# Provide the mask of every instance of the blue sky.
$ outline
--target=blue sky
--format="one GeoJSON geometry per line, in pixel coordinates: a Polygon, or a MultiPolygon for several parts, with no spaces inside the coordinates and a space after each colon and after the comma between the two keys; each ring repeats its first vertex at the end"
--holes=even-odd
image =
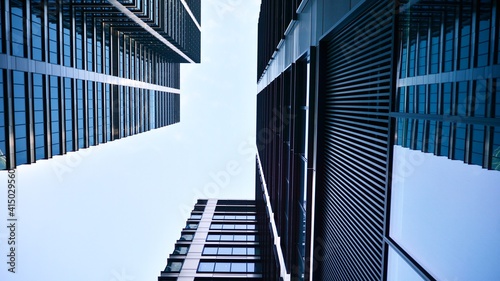
{"type": "MultiPolygon", "coordinates": [[[[181,123],[170,126],[33,164],[21,166],[17,169],[17,261],[15,274],[7,272],[7,227],[6,188],[0,191],[0,217],[5,226],[0,228],[0,280],[78,280],[131,281],[156,280],[174,246],[190,210],[198,198],[254,198],[256,64],[257,22],[260,0],[202,0],[202,64],[181,65],[181,123]]],[[[0,172],[0,186],[7,186],[6,172],[0,172]]]]}

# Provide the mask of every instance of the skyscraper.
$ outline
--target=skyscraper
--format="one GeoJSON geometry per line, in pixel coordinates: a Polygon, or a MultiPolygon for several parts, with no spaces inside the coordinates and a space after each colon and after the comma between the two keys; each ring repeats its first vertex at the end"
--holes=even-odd
{"type": "Polygon", "coordinates": [[[256,201],[267,205],[274,217],[279,249],[284,261],[285,279],[302,280],[492,280],[500,279],[500,269],[487,261],[500,259],[500,245],[498,241],[500,210],[492,198],[498,198],[500,132],[500,97],[497,82],[500,77],[498,1],[451,1],[339,1],[315,0],[279,1],[263,0],[259,19],[257,121],[257,174],[256,201]],[[267,193],[269,200],[261,198],[267,193]]]}
{"type": "Polygon", "coordinates": [[[261,216],[266,214],[260,211],[253,200],[221,200],[213,199],[203,200],[199,199],[175,245],[174,252],[169,256],[166,267],[158,278],[159,281],[174,280],[184,281],[219,280],[265,280],[263,272],[267,272],[272,264],[267,260],[272,254],[266,245],[271,237],[260,229],[267,229],[261,223],[261,216]]]}
{"type": "Polygon", "coordinates": [[[200,1],[195,0],[147,1],[118,1],[114,0],[74,1],[27,1],[11,0],[2,2],[0,9],[0,128],[0,150],[2,154],[2,169],[11,168],[102,143],[169,125],[180,121],[179,63],[192,63],[200,61],[200,1]]]}

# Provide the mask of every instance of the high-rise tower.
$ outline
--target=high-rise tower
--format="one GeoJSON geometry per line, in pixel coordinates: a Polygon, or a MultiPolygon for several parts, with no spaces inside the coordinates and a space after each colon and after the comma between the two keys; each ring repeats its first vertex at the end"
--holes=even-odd
{"type": "Polygon", "coordinates": [[[163,1],[122,1],[112,0],[76,1],[36,0],[30,1],[4,0],[0,6],[0,150],[2,157],[0,168],[7,169],[99,144],[180,122],[179,63],[192,63],[200,61],[200,0],[184,1],[179,0],[163,1]]]}

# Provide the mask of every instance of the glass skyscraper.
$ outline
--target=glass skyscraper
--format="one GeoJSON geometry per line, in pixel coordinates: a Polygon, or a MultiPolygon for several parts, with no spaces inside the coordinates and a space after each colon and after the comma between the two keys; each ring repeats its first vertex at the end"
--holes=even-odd
{"type": "Polygon", "coordinates": [[[194,63],[200,61],[200,1],[193,0],[147,1],[87,0],[75,1],[37,0],[30,1],[9,0],[1,2],[0,11],[0,149],[2,157],[0,168],[8,169],[69,152],[180,122],[179,63],[194,63]]]}
{"type": "Polygon", "coordinates": [[[500,209],[496,202],[500,195],[499,185],[500,125],[500,51],[499,3],[493,0],[409,1],[374,0],[331,1],[327,0],[263,0],[259,20],[257,78],[257,159],[256,202],[267,205],[275,226],[269,228],[274,240],[280,240],[275,251],[283,260],[276,272],[285,280],[500,280],[500,270],[492,261],[500,260],[500,209]]]}
{"type": "Polygon", "coordinates": [[[183,281],[224,280],[268,280],[264,274],[272,263],[266,258],[271,256],[270,247],[264,245],[269,242],[269,235],[261,230],[267,227],[262,223],[261,216],[264,215],[253,200],[221,200],[213,199],[203,200],[199,199],[175,245],[174,251],[169,257],[165,268],[158,277],[158,281],[176,280],[183,281]]]}

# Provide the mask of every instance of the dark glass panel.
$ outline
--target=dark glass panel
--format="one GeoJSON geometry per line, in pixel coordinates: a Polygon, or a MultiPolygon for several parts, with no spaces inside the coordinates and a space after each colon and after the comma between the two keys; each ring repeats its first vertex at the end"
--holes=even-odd
{"type": "Polygon", "coordinates": [[[407,42],[406,44],[406,39],[404,36],[402,39],[402,47],[400,73],[400,78],[406,78],[407,66],[408,47],[407,42]]]}
{"type": "Polygon", "coordinates": [[[12,76],[14,88],[14,100],[15,104],[14,111],[14,125],[15,143],[16,165],[19,165],[28,163],[27,143],[26,108],[26,100],[27,100],[25,88],[26,83],[25,80],[25,73],[18,71],[13,71],[12,76]]]}
{"type": "Polygon", "coordinates": [[[469,104],[468,89],[468,82],[458,82],[458,86],[456,99],[455,103],[456,107],[455,114],[461,116],[465,116],[467,113],[467,108],[469,104]]]}
{"type": "Polygon", "coordinates": [[[460,32],[459,67],[460,70],[469,68],[470,55],[471,33],[471,23],[472,11],[470,5],[464,5],[461,10],[460,32]]]}
{"type": "Polygon", "coordinates": [[[434,153],[435,149],[436,133],[436,121],[432,121],[427,121],[428,128],[427,131],[427,139],[426,137],[427,143],[426,152],[433,153],[434,153]]]}
{"type": "Polygon", "coordinates": [[[444,47],[444,54],[443,59],[444,61],[443,66],[443,70],[444,72],[448,72],[453,70],[454,42],[454,28],[455,22],[453,17],[449,17],[445,23],[444,47]]]}
{"type": "Polygon", "coordinates": [[[44,89],[43,76],[40,74],[33,74],[33,93],[34,115],[34,119],[35,149],[35,159],[37,160],[45,158],[45,140],[44,138],[45,132],[44,123],[45,125],[44,110],[44,95],[43,93],[44,89]]]}
{"type": "Polygon", "coordinates": [[[482,80],[477,80],[475,83],[475,87],[474,96],[475,96],[473,108],[473,115],[479,117],[485,117],[486,107],[486,102],[488,98],[487,93],[488,95],[487,88],[487,80],[485,79],[480,79],[482,80]]]}
{"type": "Polygon", "coordinates": [[[427,25],[422,23],[420,27],[419,28],[419,41],[418,46],[419,44],[418,55],[418,75],[423,75],[427,74],[426,68],[427,66],[427,53],[428,27],[427,25]]]}
{"type": "Polygon", "coordinates": [[[61,153],[60,148],[60,133],[59,110],[59,90],[58,77],[54,76],[50,76],[50,98],[51,116],[52,148],[52,154],[57,155],[61,153]]]}
{"type": "Polygon", "coordinates": [[[90,81],[87,81],[87,106],[88,114],[87,118],[88,122],[88,140],[89,146],[95,145],[95,138],[94,129],[95,131],[94,123],[95,119],[94,100],[94,93],[95,95],[94,87],[94,83],[90,81]]]}
{"type": "Polygon", "coordinates": [[[470,125],[472,128],[471,154],[471,158],[470,163],[482,166],[483,161],[484,149],[484,142],[485,126],[479,125],[470,125]]]}
{"type": "Polygon", "coordinates": [[[42,26],[43,26],[42,16],[43,12],[43,5],[40,0],[31,1],[31,35],[32,55],[32,59],[41,61],[43,58],[43,46],[42,42],[43,30],[42,26]]]}
{"type": "Polygon", "coordinates": [[[448,122],[443,122],[441,125],[441,130],[439,143],[440,145],[440,151],[439,155],[448,157],[449,156],[449,152],[450,132],[450,123],[448,122]]]}
{"type": "MultiPolygon", "coordinates": [[[[6,145],[5,118],[4,113],[5,115],[4,108],[4,84],[3,82],[4,70],[0,69],[0,170],[5,169],[6,167],[6,158],[5,160],[6,145]]],[[[0,22],[2,19],[2,15],[0,15],[0,22]]],[[[0,29],[0,33],[1,35],[1,31],[0,29]]],[[[0,39],[1,41],[1,36],[0,39]]]]}
{"type": "Polygon", "coordinates": [[[499,170],[500,172],[500,127],[495,127],[494,130],[493,143],[491,156],[492,154],[491,164],[491,168],[494,170],[499,170]]]}
{"type": "Polygon", "coordinates": [[[405,108],[406,100],[406,89],[405,87],[401,87],[397,90],[399,91],[399,96],[398,94],[399,103],[398,101],[399,106],[398,111],[401,112],[406,112],[406,106],[405,108]]]}
{"type": "Polygon", "coordinates": [[[76,87],[77,109],[77,122],[78,144],[78,148],[83,148],[85,147],[84,140],[84,100],[83,85],[83,81],[79,79],[76,82],[76,87]]]}
{"type": "Polygon", "coordinates": [[[11,15],[11,51],[13,56],[25,57],[25,52],[26,36],[24,22],[24,12],[26,8],[24,1],[14,0],[10,1],[11,15]]]}
{"type": "Polygon", "coordinates": [[[55,64],[59,64],[59,57],[58,52],[59,54],[58,37],[58,2],[60,1],[54,0],[48,0],[48,24],[49,52],[49,62],[55,64]]]}
{"type": "Polygon", "coordinates": [[[417,124],[416,137],[416,144],[415,149],[418,150],[422,150],[423,148],[423,140],[424,134],[423,136],[424,128],[424,120],[418,120],[417,124]]]}
{"type": "Polygon", "coordinates": [[[484,2],[479,5],[478,14],[479,23],[478,24],[477,51],[477,66],[480,67],[489,65],[490,32],[491,20],[491,2],[484,2]]]}
{"type": "Polygon", "coordinates": [[[73,140],[73,99],[72,95],[73,91],[72,79],[68,78],[64,78],[64,87],[65,109],[65,124],[66,132],[65,136],[66,140],[66,151],[74,151],[73,140]]]}
{"type": "Polygon", "coordinates": [[[408,107],[407,112],[410,113],[414,113],[414,105],[415,95],[414,97],[415,86],[410,86],[406,89],[408,89],[408,96],[407,94],[408,102],[407,100],[408,107]]]}
{"type": "Polygon", "coordinates": [[[429,87],[429,95],[428,93],[429,101],[429,113],[432,114],[437,114],[438,112],[438,84],[430,84],[429,87]]]}
{"type": "Polygon", "coordinates": [[[418,96],[418,113],[423,114],[427,113],[426,112],[426,86],[424,85],[419,85],[417,86],[418,96]]]}
{"type": "Polygon", "coordinates": [[[416,76],[415,75],[415,71],[416,43],[416,39],[415,41],[416,34],[412,35],[415,36],[410,39],[409,56],[408,75],[410,77],[416,76]]]}
{"type": "Polygon", "coordinates": [[[442,106],[440,114],[449,115],[452,111],[451,105],[452,103],[452,83],[443,83],[442,86],[442,99],[441,106],[442,106]]]}
{"type": "Polygon", "coordinates": [[[465,153],[466,130],[466,124],[462,123],[456,123],[454,124],[455,128],[454,147],[453,159],[456,160],[460,160],[464,161],[465,153]]]}

